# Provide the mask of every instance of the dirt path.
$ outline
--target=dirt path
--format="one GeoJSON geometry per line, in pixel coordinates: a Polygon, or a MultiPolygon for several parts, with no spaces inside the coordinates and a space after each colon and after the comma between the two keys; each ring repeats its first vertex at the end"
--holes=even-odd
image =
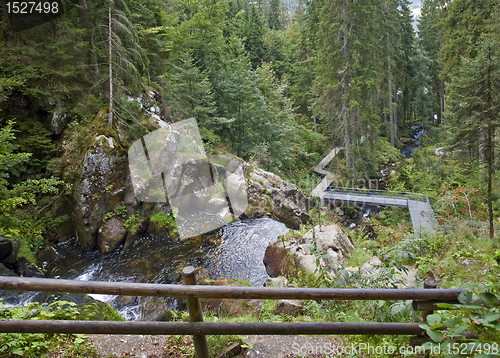
{"type": "Polygon", "coordinates": [[[309,358],[324,357],[323,353],[336,349],[336,347],[344,345],[341,337],[326,337],[286,336],[249,336],[248,342],[252,344],[253,348],[247,352],[245,357],[252,358],[275,358],[296,357],[300,356],[309,358]]]}
{"type": "MultiPolygon", "coordinates": [[[[171,336],[122,335],[89,335],[89,340],[95,347],[101,357],[126,357],[155,358],[166,357],[173,358],[190,356],[190,352],[194,355],[192,348],[190,336],[176,339],[171,336]]],[[[248,336],[248,341],[253,347],[240,356],[250,358],[273,358],[304,357],[315,358],[324,357],[321,352],[325,353],[329,349],[335,349],[335,347],[344,345],[341,337],[316,337],[294,336],[248,336]]]]}

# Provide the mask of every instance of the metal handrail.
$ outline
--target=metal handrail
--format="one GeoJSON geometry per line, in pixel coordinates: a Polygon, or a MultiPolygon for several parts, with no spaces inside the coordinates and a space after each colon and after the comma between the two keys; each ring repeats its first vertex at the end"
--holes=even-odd
{"type": "Polygon", "coordinates": [[[423,194],[410,192],[392,191],[383,190],[375,189],[353,188],[343,187],[329,186],[325,191],[332,192],[339,192],[354,193],[362,195],[371,196],[385,196],[395,198],[429,202],[427,195],[423,194]]]}
{"type": "Polygon", "coordinates": [[[316,161],[312,167],[315,168],[324,158],[327,155],[335,148],[339,147],[339,145],[338,145],[333,144],[329,146],[328,149],[326,149],[324,153],[320,155],[318,160],[316,161]]]}

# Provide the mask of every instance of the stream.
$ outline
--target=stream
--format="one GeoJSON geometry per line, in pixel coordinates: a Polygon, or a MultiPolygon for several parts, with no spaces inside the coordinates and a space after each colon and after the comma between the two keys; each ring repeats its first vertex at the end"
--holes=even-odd
{"type": "MultiPolygon", "coordinates": [[[[264,254],[267,246],[289,230],[285,225],[267,217],[236,221],[212,233],[181,241],[175,241],[167,238],[144,236],[122,253],[119,249],[101,258],[97,251],[85,252],[75,238],[60,243],[54,248],[59,258],[50,269],[63,279],[95,281],[153,283],[170,284],[180,282],[180,273],[183,268],[190,265],[201,268],[198,277],[217,279],[221,276],[246,280],[256,286],[262,286],[268,277],[263,261],[264,254]]],[[[137,297],[103,295],[91,294],[92,298],[108,303],[119,311],[126,320],[154,320],[165,311],[179,308],[179,302],[173,298],[137,297]]],[[[37,295],[32,293],[24,293],[16,297],[17,305],[32,301],[37,301],[37,295]]]]}
{"type": "Polygon", "coordinates": [[[401,149],[403,156],[404,154],[406,158],[411,158],[415,150],[420,147],[421,142],[419,138],[424,133],[424,129],[422,129],[420,125],[415,125],[411,127],[414,131],[415,133],[413,137],[414,141],[407,144],[401,149]]]}

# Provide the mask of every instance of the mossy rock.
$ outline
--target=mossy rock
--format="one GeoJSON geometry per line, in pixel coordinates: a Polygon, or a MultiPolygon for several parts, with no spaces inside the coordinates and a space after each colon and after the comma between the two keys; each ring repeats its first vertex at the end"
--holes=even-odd
{"type": "Polygon", "coordinates": [[[78,305],[77,304],[77,308],[80,313],[79,317],[78,315],[79,320],[102,321],[124,321],[124,318],[112,307],[106,303],[95,300],[92,302],[86,303],[78,305]]]}
{"type": "Polygon", "coordinates": [[[37,298],[40,303],[52,303],[56,301],[62,301],[76,303],[76,308],[80,314],[78,316],[77,320],[90,320],[113,321],[124,321],[123,317],[111,306],[104,302],[98,301],[86,294],[70,294],[68,293],[58,294],[43,293],[37,298]]]}
{"type": "Polygon", "coordinates": [[[188,322],[190,321],[189,317],[189,313],[184,311],[178,311],[170,310],[165,312],[158,316],[157,321],[169,322],[180,321],[188,322]]]}

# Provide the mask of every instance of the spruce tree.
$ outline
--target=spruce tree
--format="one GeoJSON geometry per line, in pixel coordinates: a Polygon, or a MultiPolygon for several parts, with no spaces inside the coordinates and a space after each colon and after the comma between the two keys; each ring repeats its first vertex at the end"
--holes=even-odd
{"type": "Polygon", "coordinates": [[[263,38],[263,23],[261,18],[256,7],[252,5],[249,16],[246,26],[245,34],[245,39],[244,43],[253,67],[256,68],[261,62],[264,54],[263,47],[264,43],[263,38]]]}
{"type": "Polygon", "coordinates": [[[482,131],[486,132],[486,153],[489,221],[490,225],[489,233],[491,239],[494,235],[492,196],[493,156],[494,151],[493,142],[493,135],[499,123],[498,114],[500,110],[500,41],[488,36],[475,47],[474,51],[477,55],[472,59],[462,56],[462,62],[457,76],[452,78],[449,101],[450,113],[446,115],[451,119],[456,118],[453,138],[455,143],[459,143],[463,136],[473,135],[477,138],[477,133],[482,131]]]}
{"type": "Polygon", "coordinates": [[[281,13],[281,11],[280,0],[270,0],[269,4],[268,23],[269,28],[273,30],[282,30],[281,13]]]}

